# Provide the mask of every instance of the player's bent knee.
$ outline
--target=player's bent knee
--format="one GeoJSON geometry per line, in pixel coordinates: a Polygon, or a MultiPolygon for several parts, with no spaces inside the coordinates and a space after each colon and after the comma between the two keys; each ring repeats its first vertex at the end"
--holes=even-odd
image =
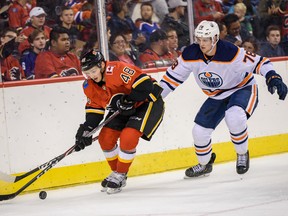
{"type": "Polygon", "coordinates": [[[139,131],[133,128],[124,128],[121,133],[120,138],[120,148],[125,151],[127,151],[135,149],[138,144],[139,140],[139,139],[142,135],[142,132],[139,131]]]}
{"type": "Polygon", "coordinates": [[[207,145],[209,143],[211,139],[211,135],[214,130],[210,128],[206,128],[201,126],[197,124],[195,124],[192,130],[193,140],[194,138],[194,143],[198,145],[207,145]]]}
{"type": "Polygon", "coordinates": [[[247,118],[246,113],[244,109],[238,106],[232,106],[232,107],[228,109],[225,113],[225,121],[231,133],[232,132],[236,132],[244,130],[246,128],[247,118]]]}
{"type": "Polygon", "coordinates": [[[114,130],[109,128],[103,127],[99,134],[98,141],[103,151],[104,150],[110,150],[114,148],[120,135],[120,131],[114,130]]]}

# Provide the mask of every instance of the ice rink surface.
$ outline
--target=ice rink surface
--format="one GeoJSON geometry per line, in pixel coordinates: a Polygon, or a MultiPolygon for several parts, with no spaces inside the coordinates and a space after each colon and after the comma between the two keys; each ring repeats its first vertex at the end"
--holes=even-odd
{"type": "Polygon", "coordinates": [[[128,178],[127,185],[120,194],[108,195],[100,191],[100,183],[96,183],[92,184],[47,191],[48,195],[45,200],[40,200],[37,193],[24,194],[11,200],[0,202],[0,216],[7,216],[109,216],[145,216],[151,215],[162,216],[190,216],[270,216],[288,216],[288,153],[275,155],[251,159],[250,164],[250,170],[245,174],[241,180],[235,169],[235,162],[232,162],[214,165],[213,170],[209,177],[204,177],[186,180],[183,179],[185,169],[180,170],[144,176],[128,178]]]}

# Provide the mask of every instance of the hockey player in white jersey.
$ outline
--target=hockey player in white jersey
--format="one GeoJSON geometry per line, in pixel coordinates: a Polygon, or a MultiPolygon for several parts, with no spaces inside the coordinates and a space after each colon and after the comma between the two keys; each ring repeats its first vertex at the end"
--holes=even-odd
{"type": "Polygon", "coordinates": [[[254,74],[258,74],[265,77],[269,92],[273,94],[276,88],[280,100],[284,100],[287,93],[287,87],[283,82],[281,76],[274,71],[273,66],[269,59],[244,50],[236,46],[229,42],[219,40],[219,29],[216,22],[203,20],[194,31],[196,43],[185,48],[182,54],[172,66],[168,68],[160,83],[163,89],[162,96],[166,97],[169,93],[173,91],[187,79],[192,72],[197,83],[202,90],[208,97],[200,109],[195,118],[195,124],[192,131],[194,141],[195,149],[199,164],[187,169],[185,173],[185,178],[197,177],[212,172],[212,165],[216,157],[215,153],[212,152],[211,137],[212,133],[224,117],[230,133],[231,139],[234,145],[237,155],[236,170],[238,174],[243,174],[247,172],[249,168],[248,133],[247,128],[247,119],[253,114],[258,102],[258,91],[254,74]]]}

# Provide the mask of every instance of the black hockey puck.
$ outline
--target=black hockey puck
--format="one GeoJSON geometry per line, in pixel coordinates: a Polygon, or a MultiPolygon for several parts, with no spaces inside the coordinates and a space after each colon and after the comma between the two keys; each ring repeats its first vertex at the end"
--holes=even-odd
{"type": "Polygon", "coordinates": [[[43,200],[46,199],[47,195],[46,191],[40,191],[39,196],[39,198],[43,200]]]}

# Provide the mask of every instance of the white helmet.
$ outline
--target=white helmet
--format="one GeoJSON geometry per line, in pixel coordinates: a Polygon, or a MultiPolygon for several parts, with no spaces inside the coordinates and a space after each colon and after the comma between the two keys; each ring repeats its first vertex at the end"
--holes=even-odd
{"type": "Polygon", "coordinates": [[[220,33],[218,25],[216,22],[212,21],[210,21],[204,20],[200,22],[196,28],[194,33],[195,37],[211,37],[213,42],[214,40],[214,36],[216,36],[217,37],[216,42],[217,43],[219,39],[219,35],[220,33]]]}

